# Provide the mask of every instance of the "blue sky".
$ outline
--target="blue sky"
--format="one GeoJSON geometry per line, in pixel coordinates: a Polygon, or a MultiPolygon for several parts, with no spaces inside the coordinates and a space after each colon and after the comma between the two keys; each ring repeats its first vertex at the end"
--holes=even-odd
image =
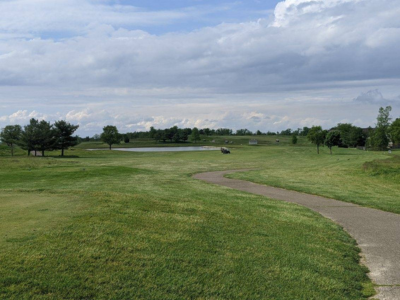
{"type": "Polygon", "coordinates": [[[184,1],[30,0],[9,0],[0,2],[0,127],[10,124],[26,124],[31,117],[53,121],[63,118],[80,126],[79,135],[91,135],[98,132],[106,125],[116,125],[123,132],[147,129],[151,126],[162,128],[176,125],[183,127],[225,127],[267,131],[318,125],[328,128],[340,122],[349,122],[362,127],[373,125],[380,106],[393,105],[393,117],[400,117],[400,2],[388,0],[295,0],[273,1],[184,1]]]}
{"type": "Polygon", "coordinates": [[[160,26],[144,27],[143,29],[156,33],[163,33],[173,31],[189,31],[201,28],[205,26],[214,26],[220,23],[225,22],[231,23],[244,22],[255,20],[259,18],[264,18],[272,13],[276,5],[280,1],[270,0],[262,0],[256,1],[252,0],[246,1],[219,1],[221,0],[209,1],[205,0],[193,1],[171,0],[173,1],[120,1],[121,4],[131,5],[148,10],[183,10],[187,9],[196,10],[206,10],[210,12],[206,14],[189,20],[185,20],[172,24],[160,26]]]}
{"type": "MultiPolygon", "coordinates": [[[[215,26],[221,23],[236,23],[252,21],[270,16],[279,1],[274,0],[226,1],[189,0],[153,1],[125,0],[127,1],[97,1],[99,5],[103,5],[111,7],[123,6],[137,10],[139,12],[173,12],[190,13],[190,17],[173,18],[161,23],[157,22],[153,24],[142,24],[138,23],[132,24],[115,24],[116,27],[121,27],[132,30],[137,29],[144,30],[150,33],[159,35],[171,32],[188,32],[208,26],[215,26]]],[[[72,34],[67,31],[54,31],[50,26],[47,29],[37,33],[44,38],[53,38],[58,39],[66,36],[68,37],[72,34]]]]}

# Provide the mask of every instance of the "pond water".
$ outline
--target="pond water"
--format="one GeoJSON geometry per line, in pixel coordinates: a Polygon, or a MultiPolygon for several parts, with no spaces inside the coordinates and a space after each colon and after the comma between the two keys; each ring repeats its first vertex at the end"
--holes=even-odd
{"type": "MultiPolygon", "coordinates": [[[[220,150],[220,148],[214,147],[205,147],[200,146],[196,147],[158,147],[138,148],[113,148],[112,150],[116,151],[135,152],[177,152],[198,151],[213,151],[220,150]]],[[[108,150],[106,149],[87,149],[92,151],[97,150],[108,150]]]]}

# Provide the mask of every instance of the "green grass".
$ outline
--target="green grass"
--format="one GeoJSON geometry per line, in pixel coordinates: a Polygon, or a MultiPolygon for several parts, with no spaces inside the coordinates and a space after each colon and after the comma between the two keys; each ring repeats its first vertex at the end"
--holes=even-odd
{"type": "Polygon", "coordinates": [[[334,155],[330,156],[327,149],[323,149],[321,155],[315,155],[314,149],[304,148],[292,149],[288,148],[264,157],[258,169],[250,172],[232,174],[227,177],[250,181],[273,186],[327,197],[395,213],[400,213],[400,201],[398,197],[400,190],[399,182],[400,176],[400,169],[399,156],[378,152],[368,152],[351,149],[336,149],[334,155]]]}
{"type": "MultiPolygon", "coordinates": [[[[255,180],[261,175],[263,183],[288,184],[289,189],[300,185],[299,173],[309,179],[307,188],[314,193],[334,193],[342,178],[341,172],[345,170],[353,178],[367,178],[369,183],[385,183],[394,189],[395,183],[387,179],[387,174],[373,174],[363,166],[364,162],[387,158],[382,154],[343,149],[336,150],[334,156],[315,154],[315,149],[306,145],[304,140],[296,147],[289,145],[290,138],[281,138],[281,143],[276,146],[275,137],[263,137],[260,146],[251,147],[244,145],[248,138],[235,137],[231,156],[217,152],[147,153],[133,153],[102,151],[90,152],[82,149],[92,147],[87,143],[67,152],[68,158],[59,158],[57,152],[46,158],[23,157],[24,151],[13,158],[6,156],[7,149],[0,149],[0,266],[0,298],[5,299],[363,299],[373,293],[365,268],[359,265],[359,251],[353,239],[336,224],[303,207],[204,183],[191,178],[192,174],[204,171],[247,168],[263,169],[234,175],[255,180]],[[331,172],[329,186],[320,174],[327,174],[331,172]]],[[[351,198],[358,184],[353,180],[354,185],[348,184],[341,196],[351,198]]],[[[392,191],[385,189],[384,197],[389,197],[392,191]]],[[[375,193],[371,188],[367,193],[375,193]]]]}

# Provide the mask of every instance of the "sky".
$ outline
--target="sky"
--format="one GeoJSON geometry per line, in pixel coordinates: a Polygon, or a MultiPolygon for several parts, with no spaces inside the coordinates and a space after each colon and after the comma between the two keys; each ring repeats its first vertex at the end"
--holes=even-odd
{"type": "Polygon", "coordinates": [[[338,123],[348,122],[361,127],[374,126],[379,107],[392,105],[392,118],[400,118],[400,2],[391,0],[250,0],[246,1],[196,0],[57,0],[1,0],[0,5],[0,128],[12,124],[25,125],[31,117],[53,122],[62,118],[80,126],[78,134],[84,136],[102,132],[102,126],[115,125],[122,132],[147,130],[152,126],[157,128],[178,127],[222,128],[260,130],[264,132],[318,125],[329,128],[338,123]]]}

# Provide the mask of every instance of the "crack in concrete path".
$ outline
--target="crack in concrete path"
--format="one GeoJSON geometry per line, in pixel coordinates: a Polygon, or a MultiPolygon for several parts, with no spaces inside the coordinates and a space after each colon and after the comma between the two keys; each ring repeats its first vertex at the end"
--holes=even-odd
{"type": "Polygon", "coordinates": [[[309,208],[332,220],[342,226],[357,242],[365,259],[365,263],[370,270],[369,276],[377,286],[378,295],[374,296],[374,299],[387,300],[400,300],[400,287],[398,284],[400,281],[400,215],[379,210],[360,206],[354,204],[303,193],[257,184],[241,180],[231,179],[225,178],[224,176],[231,173],[247,171],[249,170],[232,170],[230,171],[223,171],[202,173],[192,176],[196,179],[242,191],[259,195],[266,196],[270,198],[299,204],[309,208]]]}

